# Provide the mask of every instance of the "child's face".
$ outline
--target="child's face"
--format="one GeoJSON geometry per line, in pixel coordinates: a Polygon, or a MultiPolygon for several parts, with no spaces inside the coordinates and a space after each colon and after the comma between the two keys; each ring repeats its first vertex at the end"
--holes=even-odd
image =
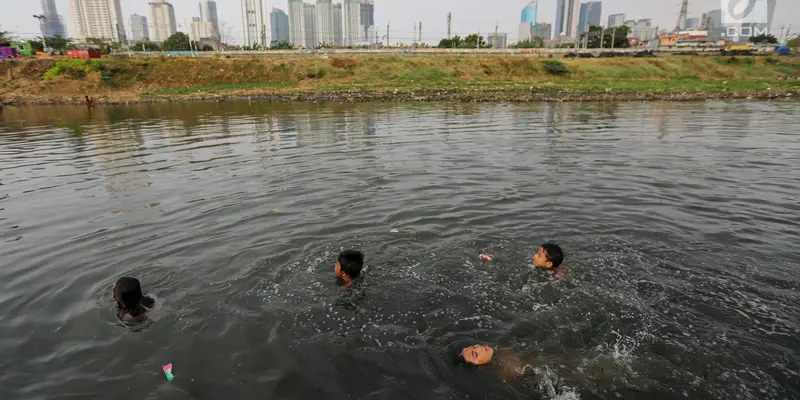
{"type": "Polygon", "coordinates": [[[533,264],[535,267],[548,269],[552,268],[552,262],[547,260],[547,253],[543,248],[539,248],[537,253],[533,257],[533,264]]]}
{"type": "Polygon", "coordinates": [[[342,270],[339,262],[337,261],[335,265],[335,273],[337,277],[341,278],[346,280],[346,275],[342,270]]]}
{"type": "Polygon", "coordinates": [[[461,355],[464,359],[467,362],[474,365],[484,365],[489,363],[492,359],[494,353],[494,349],[488,346],[478,345],[474,345],[465,348],[462,350],[461,355]]]}

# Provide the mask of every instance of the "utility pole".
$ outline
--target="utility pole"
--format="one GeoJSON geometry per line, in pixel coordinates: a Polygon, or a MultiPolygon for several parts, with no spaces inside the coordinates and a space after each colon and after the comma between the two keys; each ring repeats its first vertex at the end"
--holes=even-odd
{"type": "Polygon", "coordinates": [[[478,31],[476,42],[476,49],[480,50],[480,40],[481,36],[480,35],[480,31],[478,31]]]}
{"type": "Polygon", "coordinates": [[[688,6],[689,0],[682,0],[681,4],[681,8],[676,25],[674,31],[677,32],[684,30],[685,28],[688,15],[688,6]]]}
{"type": "Polygon", "coordinates": [[[602,27],[601,32],[600,49],[603,49],[604,47],[604,36],[605,28],[603,28],[602,27]]]}
{"type": "Polygon", "coordinates": [[[387,47],[390,47],[390,22],[387,22],[387,34],[386,32],[387,47]]]}
{"type": "MultiPolygon", "coordinates": [[[[40,21],[40,24],[48,19],[43,15],[34,15],[32,16],[40,21]]],[[[44,32],[42,33],[43,51],[47,48],[45,36],[46,36],[44,32]]]]}
{"type": "Polygon", "coordinates": [[[615,47],[615,38],[616,26],[615,26],[612,31],[612,38],[611,45],[611,49],[614,49],[615,47]]]}
{"type": "Polygon", "coordinates": [[[498,30],[499,22],[496,22],[495,32],[492,43],[492,48],[495,48],[495,45],[498,41],[498,30]]]}
{"type": "Polygon", "coordinates": [[[417,25],[415,21],[414,25],[413,32],[414,37],[412,41],[412,45],[416,44],[417,42],[417,25]]]}
{"type": "Polygon", "coordinates": [[[451,27],[452,17],[452,13],[448,13],[447,18],[447,38],[450,39],[451,37],[451,27]]]}
{"type": "Polygon", "coordinates": [[[421,45],[422,43],[422,23],[420,20],[419,25],[419,41],[421,45]]]}

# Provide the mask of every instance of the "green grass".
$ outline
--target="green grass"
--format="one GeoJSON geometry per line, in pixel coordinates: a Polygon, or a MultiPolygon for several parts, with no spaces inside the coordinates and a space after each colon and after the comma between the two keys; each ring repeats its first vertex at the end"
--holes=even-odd
{"type": "Polygon", "coordinates": [[[260,83],[238,84],[232,84],[226,83],[217,85],[190,87],[172,88],[160,89],[144,94],[147,95],[186,95],[199,93],[203,94],[228,92],[252,90],[271,90],[291,87],[296,85],[292,83],[260,83]]]}

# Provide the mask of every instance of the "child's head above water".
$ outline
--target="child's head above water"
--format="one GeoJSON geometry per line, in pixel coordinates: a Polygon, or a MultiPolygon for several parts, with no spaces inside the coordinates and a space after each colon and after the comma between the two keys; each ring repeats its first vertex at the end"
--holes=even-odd
{"type": "Polygon", "coordinates": [[[539,268],[550,269],[555,269],[560,268],[564,258],[564,254],[562,250],[558,245],[551,243],[544,243],[533,258],[533,265],[539,268]]]}
{"type": "Polygon", "coordinates": [[[135,318],[146,312],[148,308],[152,308],[154,304],[153,298],[143,295],[140,283],[137,279],[129,277],[123,277],[118,279],[112,287],[112,295],[120,311],[120,318],[128,322],[128,316],[135,318]]]}
{"type": "Polygon", "coordinates": [[[494,349],[488,345],[473,345],[456,349],[455,360],[457,364],[463,363],[478,366],[485,365],[491,362],[494,355],[494,349]]]}
{"type": "Polygon", "coordinates": [[[335,268],[336,275],[345,282],[349,282],[359,277],[364,263],[364,256],[360,251],[354,250],[345,250],[339,254],[335,268]]]}

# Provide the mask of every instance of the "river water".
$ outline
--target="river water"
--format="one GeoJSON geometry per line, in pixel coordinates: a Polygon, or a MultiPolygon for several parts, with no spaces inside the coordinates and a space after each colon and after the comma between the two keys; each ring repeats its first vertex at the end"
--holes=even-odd
{"type": "Polygon", "coordinates": [[[225,102],[86,108],[76,107],[4,108],[0,130],[0,399],[513,399],[517,398],[776,399],[800,397],[800,269],[800,142],[796,126],[800,102],[454,104],[289,104],[225,102]],[[147,323],[128,329],[117,322],[109,287],[119,276],[136,276],[158,302],[147,323]],[[364,250],[368,262],[360,288],[345,291],[335,284],[333,269],[337,253],[347,247],[364,250]],[[497,364],[479,369],[453,365],[448,350],[458,343],[486,343],[500,348],[497,364]],[[545,240],[565,248],[567,279],[559,280],[530,266],[530,257],[545,240]],[[160,366],[172,362],[176,379],[167,383],[160,366]],[[495,263],[480,263],[481,252],[494,254],[495,263]]]}

